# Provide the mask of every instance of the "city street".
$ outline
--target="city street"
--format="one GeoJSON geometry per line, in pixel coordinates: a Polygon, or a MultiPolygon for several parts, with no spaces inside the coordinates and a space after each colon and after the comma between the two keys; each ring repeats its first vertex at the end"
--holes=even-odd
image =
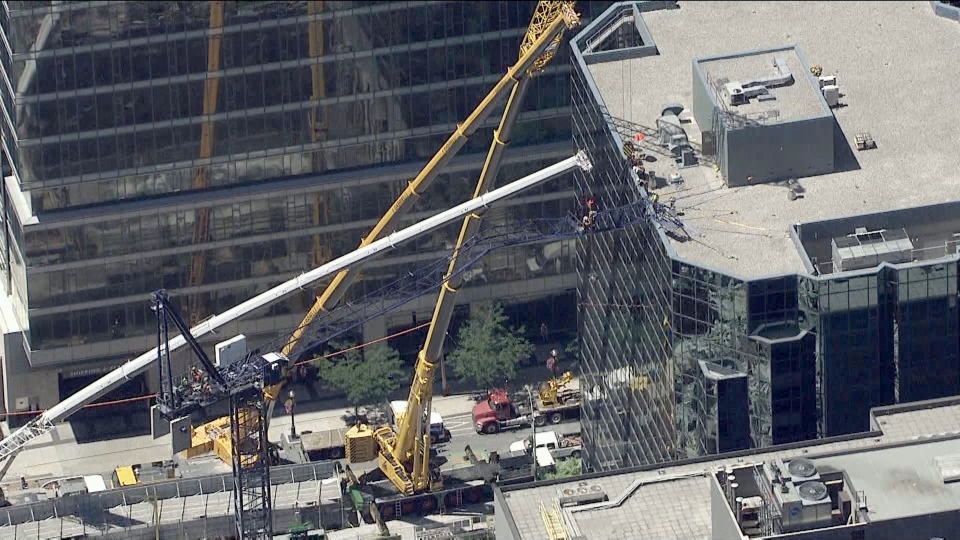
{"type": "MultiPolygon", "coordinates": [[[[437,446],[438,453],[442,456],[459,454],[468,445],[475,451],[495,451],[504,454],[508,451],[510,444],[525,437],[529,436],[532,432],[529,427],[525,428],[510,430],[491,435],[478,434],[472,426],[470,413],[443,418],[452,436],[449,442],[437,446]]],[[[553,429],[561,434],[567,434],[580,433],[580,422],[567,422],[556,425],[537,428],[541,432],[553,429]]]]}
{"type": "MultiPolygon", "coordinates": [[[[59,424],[54,431],[37,439],[14,458],[0,485],[7,494],[19,490],[19,479],[22,474],[32,486],[60,477],[89,474],[102,474],[108,481],[117,466],[168,460],[172,457],[169,435],[154,440],[150,435],[80,444],[76,442],[69,424],[59,424]]],[[[467,445],[479,453],[485,451],[507,452],[509,444],[530,434],[530,428],[512,430],[493,435],[482,435],[475,432],[471,421],[472,397],[463,395],[434,397],[433,409],[443,416],[446,427],[450,430],[452,438],[449,442],[438,445],[437,449],[440,456],[459,455],[467,445]]],[[[295,413],[295,421],[299,433],[308,430],[314,431],[344,427],[351,410],[341,406],[295,413]]],[[[281,434],[290,430],[290,417],[282,413],[271,420],[269,431],[270,440],[279,441],[281,434]]],[[[229,468],[215,459],[202,459],[202,464],[192,468],[191,475],[209,470],[209,474],[229,473],[229,468]]],[[[579,422],[568,422],[553,427],[563,433],[579,432],[579,422]]]]}
{"type": "MultiPolygon", "coordinates": [[[[122,465],[141,464],[169,460],[173,457],[169,435],[155,439],[147,435],[79,443],[68,422],[58,424],[54,430],[38,438],[12,459],[0,480],[0,487],[12,499],[19,497],[21,475],[26,479],[31,490],[50,480],[71,476],[97,474],[109,481],[115,468],[122,465]]],[[[529,427],[491,435],[480,435],[475,432],[471,419],[475,389],[459,381],[452,380],[450,387],[456,394],[443,396],[438,387],[432,402],[433,410],[441,415],[453,439],[436,447],[440,457],[458,457],[468,445],[480,455],[493,451],[506,454],[511,443],[528,436],[531,432],[529,427]]],[[[298,433],[348,427],[353,411],[344,398],[325,388],[320,388],[318,394],[325,397],[317,399],[306,399],[296,404],[295,421],[298,433]]],[[[230,473],[230,467],[213,456],[207,456],[182,464],[181,474],[189,476],[230,473]]],[[[550,373],[539,363],[519,368],[513,383],[514,388],[548,379],[550,373]]],[[[269,440],[276,442],[290,430],[290,416],[285,413],[283,407],[277,407],[269,428],[269,440]]],[[[581,427],[577,421],[551,426],[562,434],[577,433],[581,427]]],[[[538,344],[534,358],[544,358],[557,344],[538,344]]],[[[298,396],[310,396],[310,391],[301,385],[292,385],[298,396]]],[[[401,386],[390,399],[406,399],[407,388],[401,386]]],[[[376,461],[353,466],[358,473],[376,466],[376,461]]],[[[374,423],[386,420],[375,411],[365,411],[374,423]]]]}

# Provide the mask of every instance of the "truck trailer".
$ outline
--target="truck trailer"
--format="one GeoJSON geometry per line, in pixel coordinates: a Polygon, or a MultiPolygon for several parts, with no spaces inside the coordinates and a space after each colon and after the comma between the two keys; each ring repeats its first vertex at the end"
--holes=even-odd
{"type": "Polygon", "coordinates": [[[530,401],[526,397],[516,396],[516,400],[505,390],[491,390],[486,399],[475,404],[472,411],[472,422],[477,433],[494,434],[504,430],[528,427],[532,423],[539,427],[549,424],[558,424],[567,420],[579,419],[581,396],[579,388],[572,388],[558,394],[554,392],[557,398],[545,401],[543,389],[534,399],[532,409],[523,403],[530,401]]]}

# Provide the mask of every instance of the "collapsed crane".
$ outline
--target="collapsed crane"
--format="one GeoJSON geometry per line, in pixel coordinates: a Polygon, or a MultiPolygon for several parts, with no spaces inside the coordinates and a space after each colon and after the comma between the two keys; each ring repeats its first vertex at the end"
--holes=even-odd
{"type": "MultiPolygon", "coordinates": [[[[241,538],[272,538],[272,525],[269,471],[270,462],[266,432],[267,388],[279,384],[283,372],[291,367],[290,359],[281,353],[254,354],[220,369],[209,360],[193,334],[170,304],[165,291],[154,294],[155,308],[158,314],[158,347],[154,349],[158,359],[161,391],[157,402],[160,413],[167,420],[178,421],[197,408],[226,398],[230,400],[231,443],[237,528],[241,538]],[[188,343],[210,379],[203,387],[182,389],[173,375],[169,354],[178,347],[177,340],[188,343]],[[177,338],[169,339],[167,322],[172,322],[182,333],[177,338]]],[[[575,156],[500,188],[481,195],[467,202],[371,243],[305,274],[309,279],[294,279],[292,284],[305,285],[376,256],[405,241],[432,231],[455,220],[482,210],[490,204],[578,168],[589,170],[591,165],[585,153],[581,152],[575,156]]],[[[266,292],[258,308],[293,291],[288,282],[266,292]]]]}
{"type": "MultiPolygon", "coordinates": [[[[541,72],[558,50],[564,31],[579,24],[579,18],[573,9],[574,1],[540,1],[521,44],[518,60],[497,83],[404,190],[369,233],[361,242],[360,247],[366,246],[390,232],[408,214],[420,197],[509,91],[509,97],[484,165],[475,195],[490,187],[498,174],[503,150],[509,142],[511,131],[522,106],[530,78],[541,72]]],[[[282,354],[295,360],[300,360],[298,353],[302,353],[301,339],[321,313],[329,312],[335,308],[357,276],[358,266],[350,266],[339,272],[313,304],[281,350],[282,354]]],[[[194,446],[215,450],[222,460],[229,463],[232,456],[229,417],[223,417],[194,428],[194,446]],[[216,440],[211,441],[208,434],[215,434],[216,440]]],[[[272,417],[275,405],[291,374],[287,374],[279,383],[265,388],[267,410],[266,415],[267,423],[272,417]]],[[[315,95],[321,92],[322,72],[313,71],[313,82],[315,95]]],[[[321,203],[317,200],[315,206],[316,220],[320,217],[321,203]]],[[[315,237],[314,251],[317,255],[319,239],[315,237]]],[[[449,315],[444,326],[449,324],[449,315]]]]}
{"type": "MultiPolygon", "coordinates": [[[[506,94],[511,82],[522,80],[530,73],[543,68],[558,48],[563,26],[575,20],[571,2],[541,2],[525,37],[520,58],[504,75],[475,109],[456,130],[417,176],[410,183],[361,244],[367,246],[395,227],[408,212],[421,194],[440,173],[506,94]],[[569,17],[549,19],[546,15],[563,10],[569,17]]],[[[83,390],[67,398],[12,433],[0,442],[0,459],[5,459],[34,439],[52,430],[55,423],[65,419],[88,403],[87,399],[96,399],[118,387],[144,371],[156,357],[156,350],[139,356],[98,380],[83,390]]],[[[317,300],[284,348],[290,355],[294,353],[301,337],[320,312],[330,310],[336,305],[348,286],[356,276],[354,268],[341,271],[317,300]]],[[[199,338],[263,305],[268,291],[218,315],[213,316],[193,326],[192,335],[199,338]]],[[[275,400],[282,390],[283,383],[264,389],[268,399],[268,419],[272,412],[275,400]]],[[[226,450],[220,457],[232,455],[229,449],[230,439],[218,440],[218,447],[226,450]]],[[[186,340],[179,336],[171,340],[171,351],[186,344],[186,340]]],[[[215,33],[219,15],[212,11],[211,32],[215,33]]],[[[322,85],[322,73],[316,72],[313,77],[315,86],[322,85]]],[[[225,428],[229,418],[216,421],[225,428]]],[[[315,52],[320,53],[320,44],[316,43],[315,52]]],[[[212,131],[208,131],[208,140],[212,142],[212,131]]],[[[501,128],[499,137],[506,139],[501,128]]],[[[295,288],[306,286],[300,282],[295,288]]],[[[315,93],[323,92],[315,87],[315,93]]]]}

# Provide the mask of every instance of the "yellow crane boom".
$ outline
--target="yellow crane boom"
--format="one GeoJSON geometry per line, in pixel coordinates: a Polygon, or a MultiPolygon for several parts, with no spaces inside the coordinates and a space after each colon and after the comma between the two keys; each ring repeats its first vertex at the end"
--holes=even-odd
{"type": "MultiPolygon", "coordinates": [[[[423,193],[509,91],[511,97],[481,174],[482,186],[478,186],[478,194],[496,176],[503,148],[509,140],[509,132],[519,112],[526,87],[527,76],[539,72],[551,60],[559,46],[564,30],[580,23],[571,1],[541,1],[537,8],[521,45],[519,59],[504,75],[408,185],[359,245],[364,247],[394,231],[402,218],[406,216],[423,193]]],[[[337,274],[307,312],[302,321],[294,330],[282,350],[283,354],[295,360],[294,351],[311,324],[321,312],[333,309],[356,278],[358,267],[350,267],[337,274]]],[[[194,430],[194,447],[214,448],[223,460],[230,461],[229,418],[219,418],[194,430]],[[209,434],[216,434],[216,443],[211,442],[209,434]]],[[[286,381],[264,388],[268,423],[286,381]]],[[[312,54],[322,52],[322,24],[310,25],[310,46],[312,54]]],[[[322,96],[322,67],[318,65],[312,74],[314,96],[322,96]]],[[[322,2],[309,2],[310,14],[315,14],[322,10],[322,2]]],[[[321,121],[312,116],[315,129],[321,127],[321,121]]],[[[320,211],[320,201],[317,202],[316,212],[320,211]]]]}
{"type": "MultiPolygon", "coordinates": [[[[213,117],[217,110],[220,77],[219,73],[224,20],[224,1],[211,1],[207,58],[207,76],[204,87],[202,109],[204,120],[201,127],[200,160],[208,160],[213,156],[215,140],[215,124],[213,117]]],[[[209,241],[210,219],[210,210],[207,206],[196,210],[193,237],[193,245],[198,246],[209,241]]],[[[191,288],[202,285],[205,272],[206,258],[203,250],[197,250],[191,257],[189,284],[191,288]]],[[[195,293],[189,297],[189,321],[191,326],[198,324],[204,313],[203,296],[199,293],[195,293]]],[[[192,190],[199,190],[209,187],[209,165],[203,162],[196,170],[192,183],[192,190]]]]}
{"type": "MultiPolygon", "coordinates": [[[[511,84],[524,79],[528,72],[541,70],[552,57],[559,46],[564,21],[549,17],[549,12],[538,7],[520,50],[531,52],[537,47],[536,54],[521,54],[518,62],[511,66],[470,115],[465,119],[420,172],[408,185],[369,233],[361,242],[360,247],[366,246],[394,230],[402,218],[406,216],[421,195],[489,115],[511,87],[511,84]],[[535,38],[540,36],[552,36],[538,46],[535,38]]],[[[282,352],[292,359],[292,353],[311,324],[322,311],[328,311],[335,307],[355,279],[358,268],[352,267],[339,272],[316,300],[301,322],[291,335],[282,352]]],[[[282,385],[264,389],[271,411],[282,389],[282,385]]],[[[572,6],[573,2],[543,2],[552,5],[572,6]]],[[[319,78],[315,72],[314,77],[315,85],[319,78]]]]}
{"type": "MultiPolygon", "coordinates": [[[[455,306],[455,298],[461,281],[458,273],[463,261],[458,257],[467,240],[478,234],[484,211],[479,210],[465,217],[435,308],[424,346],[418,355],[415,372],[408,399],[408,408],[395,431],[393,426],[380,427],[375,433],[379,451],[380,469],[403,494],[411,495],[432,489],[433,479],[429,469],[430,439],[424,426],[432,399],[435,365],[442,354],[445,337],[455,306]]],[[[559,46],[565,28],[572,28],[579,23],[579,18],[573,9],[574,1],[540,1],[521,45],[517,66],[527,66],[522,72],[513,71],[514,86],[489,150],[474,193],[475,198],[492,188],[499,170],[503,151],[509,142],[511,130],[520,111],[530,79],[551,60],[559,46]]],[[[343,271],[338,277],[347,275],[343,271]]]]}

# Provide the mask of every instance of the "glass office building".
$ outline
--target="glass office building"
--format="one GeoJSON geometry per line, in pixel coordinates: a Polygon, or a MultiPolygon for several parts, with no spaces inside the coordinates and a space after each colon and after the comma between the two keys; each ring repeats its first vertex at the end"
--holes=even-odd
{"type": "MultiPolygon", "coordinates": [[[[166,287],[195,321],[221,311],[326,260],[352,250],[413,177],[514,61],[536,2],[526,2],[4,2],[0,18],[3,39],[3,151],[8,178],[3,193],[5,233],[1,253],[6,288],[4,373],[6,409],[47,407],[124,360],[156,344],[149,292],[166,287]]],[[[516,179],[571,155],[570,64],[561,56],[530,87],[499,180],[516,179]]],[[[528,264],[536,246],[497,254],[483,262],[484,279],[462,296],[473,301],[500,299],[515,303],[562,297],[552,313],[571,312],[576,276],[569,249],[561,252],[562,264],[528,264]]],[[[406,224],[467,199],[471,194],[501,109],[497,108],[425,194],[406,224]]],[[[419,240],[368,266],[347,297],[354,302],[426,260],[442,257],[456,231],[452,229],[419,240]]],[[[523,194],[487,216],[498,222],[558,215],[572,209],[573,181],[569,177],[523,194]]],[[[272,340],[294,328],[312,299],[309,291],[223,331],[245,333],[254,343],[272,340]]],[[[432,298],[391,314],[368,328],[374,334],[430,317],[432,298]]],[[[611,2],[581,2],[578,8],[585,22],[611,2]]]]}
{"type": "MultiPolygon", "coordinates": [[[[702,260],[678,255],[680,242],[670,233],[679,221],[649,187],[654,182],[636,168],[629,149],[661,134],[640,126],[627,129],[606,104],[631,112],[651,110],[659,103],[639,105],[642,85],[655,86],[663,81],[637,69],[650,56],[662,55],[642,19],[648,11],[676,9],[674,2],[618,2],[572,39],[574,142],[589,152],[595,165],[592,173],[578,173],[576,188],[582,197],[594,197],[600,209],[643,200],[648,219],[625,230],[583,238],[578,247],[578,302],[582,370],[584,467],[599,471],[867,431],[870,407],[960,394],[960,322],[958,318],[958,242],[956,231],[960,202],[789,225],[789,249],[798,251],[804,270],[763,276],[747,267],[756,261],[737,259],[743,274],[713,268],[702,260]]],[[[691,205],[691,228],[736,212],[712,215],[691,205]]],[[[684,10],[651,16],[674,32],[684,10]]],[[[642,164],[662,171],[667,154],[656,154],[657,140],[645,147],[657,157],[642,164]]],[[[701,188],[700,201],[729,195],[719,187],[701,188]]],[[[669,73],[667,60],[659,58],[649,64],[654,73],[669,73]]],[[[698,196],[697,188],[681,189],[659,186],[687,198],[698,196]]],[[[794,257],[794,253],[754,253],[755,257],[794,257]]],[[[663,93],[682,96],[669,86],[663,93]]],[[[667,45],[676,49],[679,37],[667,45]]],[[[681,67],[689,70],[689,57],[681,67]]]]}

